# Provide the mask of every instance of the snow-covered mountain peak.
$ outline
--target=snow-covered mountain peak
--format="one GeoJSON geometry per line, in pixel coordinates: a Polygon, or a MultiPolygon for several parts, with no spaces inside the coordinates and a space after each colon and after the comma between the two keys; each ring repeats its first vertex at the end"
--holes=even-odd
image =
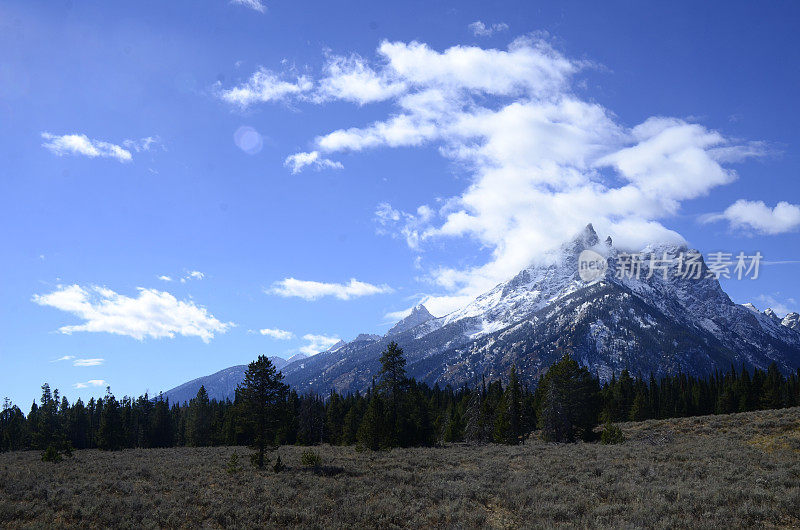
{"type": "Polygon", "coordinates": [[[796,312],[789,312],[784,318],[781,322],[782,325],[789,328],[800,332],[800,315],[796,312]]]}
{"type": "Polygon", "coordinates": [[[334,352],[340,349],[347,344],[344,340],[339,340],[339,341],[329,348],[329,349],[325,350],[325,352],[334,352]]]}
{"type": "Polygon", "coordinates": [[[427,309],[424,305],[420,304],[413,308],[410,314],[395,324],[386,334],[387,337],[393,335],[406,331],[425,323],[435,318],[427,309]]]}
{"type": "Polygon", "coordinates": [[[782,320],[775,312],[772,308],[767,308],[764,312],[765,315],[769,317],[774,321],[780,323],[782,320]]]}
{"type": "Polygon", "coordinates": [[[357,336],[351,343],[358,342],[374,342],[382,338],[380,335],[363,333],[357,336]]]}

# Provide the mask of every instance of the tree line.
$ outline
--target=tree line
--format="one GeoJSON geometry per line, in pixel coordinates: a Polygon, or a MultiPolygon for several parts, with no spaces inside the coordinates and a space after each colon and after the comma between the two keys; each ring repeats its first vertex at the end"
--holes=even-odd
{"type": "Polygon", "coordinates": [[[282,382],[282,375],[265,355],[250,363],[233,401],[210,399],[203,386],[189,403],[170,403],[161,396],[117,399],[108,388],[104,397],[71,403],[45,382],[39,402],[34,401],[27,416],[6,398],[0,417],[0,447],[2,451],[32,449],[44,451],[44,459],[58,460],[73,449],[97,448],[107,450],[183,446],[248,445],[254,448],[253,464],[263,467],[267,450],[280,444],[312,444],[357,445],[369,449],[433,445],[452,442],[518,444],[537,428],[545,440],[564,442],[597,439],[596,427],[599,423],[749,411],[800,405],[800,370],[786,378],[774,364],[766,370],[733,369],[700,378],[681,373],[659,379],[634,377],[626,370],[604,383],[567,355],[548,369],[533,389],[522,383],[512,366],[506,382],[483,380],[473,388],[431,387],[406,376],[402,348],[391,342],[380,358],[381,369],[367,392],[342,394],[332,391],[325,397],[312,393],[301,395],[282,382]]]}

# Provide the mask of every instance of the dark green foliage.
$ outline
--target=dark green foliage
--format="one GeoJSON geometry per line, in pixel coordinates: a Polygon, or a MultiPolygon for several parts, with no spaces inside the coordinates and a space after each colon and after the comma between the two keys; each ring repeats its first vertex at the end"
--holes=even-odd
{"type": "Polygon", "coordinates": [[[302,466],[307,467],[320,467],[322,464],[322,459],[320,455],[316,452],[310,449],[302,452],[300,461],[302,466]]]}
{"type": "Polygon", "coordinates": [[[190,401],[187,412],[187,445],[194,446],[205,446],[210,445],[212,432],[211,427],[212,413],[207,392],[202,384],[195,398],[190,401]]]}
{"type": "Polygon", "coordinates": [[[230,457],[227,464],[226,469],[229,474],[237,474],[240,470],[237,452],[233,452],[230,457]]]}
{"type": "Polygon", "coordinates": [[[593,438],[593,428],[596,426],[600,404],[599,394],[600,388],[598,380],[566,354],[560,361],[552,365],[541,381],[537,391],[540,396],[539,426],[542,430],[542,438],[547,441],[560,442],[573,442],[579,439],[587,441],[593,438]]]}
{"type": "Polygon", "coordinates": [[[252,461],[256,467],[263,468],[265,463],[265,451],[267,447],[275,444],[278,431],[285,419],[288,388],[282,381],[283,377],[281,373],[277,371],[267,356],[262,355],[255,361],[250,363],[245,374],[244,379],[237,389],[237,401],[241,406],[241,414],[240,418],[243,424],[249,431],[252,441],[252,447],[257,451],[253,456],[252,461]]]}
{"type": "MultiPolygon", "coordinates": [[[[402,350],[396,345],[384,352],[387,365],[380,380],[366,394],[329,394],[326,399],[314,394],[300,395],[285,388],[277,371],[256,367],[256,373],[266,375],[273,391],[261,410],[249,400],[250,393],[239,391],[236,402],[209,400],[204,388],[190,403],[171,404],[161,396],[117,399],[108,388],[105,397],[71,404],[45,383],[40,404],[34,402],[27,416],[6,398],[0,416],[0,451],[33,449],[45,452],[50,445],[62,456],[71,449],[105,449],[232,445],[248,445],[257,448],[262,441],[265,449],[279,444],[330,445],[355,445],[368,449],[421,446],[455,442],[516,444],[526,439],[540,421],[558,426],[563,410],[577,411],[586,425],[604,423],[750,411],[770,407],[780,408],[800,405],[800,370],[786,378],[774,365],[767,370],[731,370],[725,374],[716,372],[704,379],[678,374],[660,379],[632,377],[626,370],[603,385],[599,393],[600,411],[592,420],[592,405],[583,409],[569,404],[582,387],[591,394],[597,388],[588,373],[571,360],[569,371],[574,377],[565,377],[560,362],[540,380],[535,393],[520,383],[516,369],[509,371],[508,384],[481,381],[475,388],[428,387],[404,376],[402,350]],[[559,373],[561,395],[547,383],[559,373]],[[264,411],[263,431],[259,426],[254,410],[264,411]]],[[[564,428],[565,438],[590,438],[590,430],[564,428]]],[[[542,435],[558,439],[550,431],[542,435]]]]}
{"type": "Polygon", "coordinates": [[[52,444],[47,446],[45,450],[42,454],[41,460],[44,462],[50,462],[57,463],[62,461],[64,456],[71,457],[72,455],[71,449],[68,447],[64,447],[60,448],[52,444]]]}
{"type": "Polygon", "coordinates": [[[610,445],[622,443],[626,440],[622,431],[619,427],[615,425],[610,422],[606,422],[603,430],[601,436],[601,442],[605,445],[610,445]]]}
{"type": "Polygon", "coordinates": [[[278,455],[275,463],[273,466],[273,470],[275,473],[279,473],[285,470],[286,466],[282,463],[281,457],[282,456],[278,455]]]}

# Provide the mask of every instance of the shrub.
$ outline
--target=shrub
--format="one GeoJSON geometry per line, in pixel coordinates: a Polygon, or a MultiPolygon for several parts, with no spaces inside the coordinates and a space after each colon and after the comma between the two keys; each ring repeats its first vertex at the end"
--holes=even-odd
{"type": "Polygon", "coordinates": [[[625,438],[621,429],[617,426],[607,422],[604,427],[602,432],[601,439],[602,444],[606,445],[617,444],[624,442],[625,438]]]}
{"type": "Polygon", "coordinates": [[[322,460],[319,454],[311,450],[307,450],[302,453],[301,458],[301,464],[305,467],[320,467],[322,464],[322,460]]]}
{"type": "Polygon", "coordinates": [[[43,453],[41,458],[43,462],[51,462],[56,463],[61,461],[62,457],[58,450],[53,446],[49,445],[43,453]]]}
{"type": "Polygon", "coordinates": [[[72,457],[72,452],[70,446],[67,444],[62,447],[59,447],[53,444],[49,444],[43,453],[41,458],[43,462],[50,462],[57,463],[62,461],[64,456],[68,457],[72,457]]]}
{"type": "Polygon", "coordinates": [[[227,464],[227,472],[230,474],[237,474],[240,470],[238,459],[238,455],[235,451],[230,457],[227,464]]]}
{"type": "Polygon", "coordinates": [[[263,469],[264,465],[268,464],[270,460],[267,456],[263,455],[259,452],[255,452],[250,455],[250,460],[252,465],[257,468],[263,469]]]}

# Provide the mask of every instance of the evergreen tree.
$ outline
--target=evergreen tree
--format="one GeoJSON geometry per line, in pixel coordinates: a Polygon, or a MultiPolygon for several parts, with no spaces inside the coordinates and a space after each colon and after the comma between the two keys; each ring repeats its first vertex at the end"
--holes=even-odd
{"type": "Polygon", "coordinates": [[[237,389],[237,399],[241,404],[241,421],[250,428],[254,448],[257,452],[252,457],[253,463],[259,468],[264,468],[265,449],[275,443],[277,431],[284,420],[288,387],[282,381],[283,377],[282,373],[278,372],[268,357],[262,355],[255,361],[250,363],[242,381],[237,389]]]}
{"type": "Polygon", "coordinates": [[[593,436],[592,429],[597,425],[600,389],[597,380],[567,354],[558,362],[551,366],[543,378],[539,390],[542,394],[540,418],[540,426],[544,440],[559,442],[573,442],[578,438],[589,441],[593,436]]]}
{"type": "Polygon", "coordinates": [[[211,410],[208,395],[202,384],[195,398],[190,401],[187,412],[187,445],[198,447],[211,445],[211,410]]]}
{"type": "Polygon", "coordinates": [[[107,386],[105,399],[103,400],[102,411],[100,418],[97,436],[97,447],[104,450],[116,450],[121,448],[122,438],[122,427],[119,403],[111,392],[107,386]]]}

